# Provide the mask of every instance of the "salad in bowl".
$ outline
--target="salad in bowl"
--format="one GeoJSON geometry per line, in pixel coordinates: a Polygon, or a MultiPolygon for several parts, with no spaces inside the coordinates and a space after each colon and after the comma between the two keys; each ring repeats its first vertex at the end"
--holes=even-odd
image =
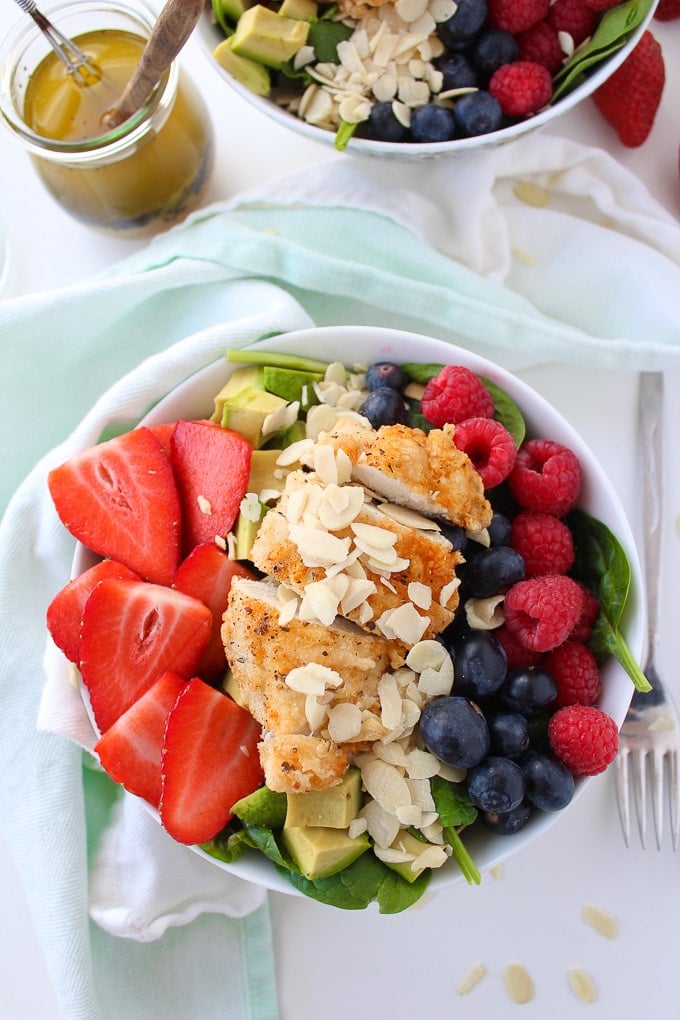
{"type": "Polygon", "coordinates": [[[301,893],[338,908],[401,912],[429,891],[461,880],[476,885],[482,872],[539,835],[612,760],[632,692],[646,683],[637,665],[643,638],[637,557],[625,515],[600,465],[566,420],[520,380],[471,352],[419,335],[372,327],[323,327],[272,337],[244,350],[232,350],[169,394],[136,427],[83,451],[50,472],[48,484],[58,515],[77,542],[73,575],[49,605],[46,626],[72,666],[99,736],[94,751],[103,769],[130,794],[141,798],[170,836],[232,873],[278,891],[301,893]]]}

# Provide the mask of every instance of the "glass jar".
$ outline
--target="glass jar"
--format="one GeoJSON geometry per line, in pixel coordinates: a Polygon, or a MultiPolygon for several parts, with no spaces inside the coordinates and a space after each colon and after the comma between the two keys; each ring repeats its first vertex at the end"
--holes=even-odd
{"type": "Polygon", "coordinates": [[[76,83],[67,73],[30,17],[19,23],[0,48],[0,112],[15,137],[24,145],[46,189],[67,212],[90,227],[140,236],[171,225],[198,205],[212,169],[214,144],[210,118],[202,98],[174,61],[143,107],[117,128],[106,129],[101,117],[120,97],[158,15],[144,0],[74,0],[61,6],[41,8],[63,34],[75,40],[102,70],[102,80],[94,84],[76,83]]]}

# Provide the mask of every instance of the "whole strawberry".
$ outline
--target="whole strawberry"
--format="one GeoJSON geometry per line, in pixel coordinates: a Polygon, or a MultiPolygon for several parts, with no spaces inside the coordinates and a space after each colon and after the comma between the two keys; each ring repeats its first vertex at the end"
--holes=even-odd
{"type": "Polygon", "coordinates": [[[669,21],[680,17],[680,0],[659,0],[654,16],[658,21],[669,21]]]}
{"type": "Polygon", "coordinates": [[[615,130],[622,144],[628,147],[638,147],[646,140],[653,126],[665,84],[665,67],[661,47],[648,29],[631,53],[617,70],[593,93],[593,101],[604,118],[615,130]]]}
{"type": "Polygon", "coordinates": [[[613,762],[618,750],[618,730],[614,721],[609,715],[596,707],[585,705],[570,705],[555,712],[548,725],[548,738],[554,752],[574,775],[587,776],[597,775],[602,772],[613,762]]]}

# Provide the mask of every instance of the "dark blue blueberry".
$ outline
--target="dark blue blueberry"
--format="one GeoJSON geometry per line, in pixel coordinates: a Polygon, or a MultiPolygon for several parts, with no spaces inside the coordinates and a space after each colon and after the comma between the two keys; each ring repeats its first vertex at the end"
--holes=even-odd
{"type": "Polygon", "coordinates": [[[527,799],[536,807],[544,811],[557,811],[563,809],[571,801],[575,788],[574,777],[562,762],[552,754],[541,754],[531,750],[521,759],[520,764],[525,779],[527,799]]]}
{"type": "Polygon", "coordinates": [[[464,572],[466,597],[486,598],[507,591],[525,577],[524,561],[520,554],[508,546],[492,546],[488,548],[482,547],[466,565],[464,572]]]}
{"type": "Polygon", "coordinates": [[[473,804],[481,811],[506,813],[518,807],[525,798],[525,782],[522,770],[517,763],[507,758],[496,756],[489,756],[469,772],[467,778],[468,795],[473,804]]]}
{"type": "Polygon", "coordinates": [[[500,710],[492,714],[487,713],[487,719],[491,740],[491,750],[495,754],[510,758],[517,759],[528,749],[530,742],[530,729],[528,719],[518,712],[504,711],[500,710]]]}
{"type": "Polygon", "coordinates": [[[408,381],[405,374],[399,365],[389,362],[377,362],[369,367],[365,376],[367,388],[372,391],[383,387],[387,387],[399,391],[403,390],[408,381]]]}
{"type": "Polygon", "coordinates": [[[453,649],[455,664],[455,693],[475,700],[488,698],[499,690],[505,681],[507,672],[507,659],[503,648],[490,631],[472,629],[454,642],[453,649]]]}
{"type": "Polygon", "coordinates": [[[414,141],[424,143],[437,143],[452,140],[457,132],[453,112],[448,108],[432,103],[426,103],[414,109],[411,116],[411,134],[414,141]]]}
{"type": "Polygon", "coordinates": [[[497,28],[491,28],[482,32],[475,42],[472,51],[472,58],[476,66],[485,76],[489,77],[502,65],[516,61],[519,54],[519,48],[516,38],[507,31],[497,28]]]}
{"type": "Polygon", "coordinates": [[[501,546],[508,545],[511,536],[512,524],[508,516],[496,510],[493,514],[492,519],[487,529],[489,535],[489,539],[492,546],[501,546]]]}
{"type": "Polygon", "coordinates": [[[463,527],[457,525],[441,523],[441,533],[451,544],[454,550],[459,551],[463,551],[469,542],[466,531],[463,527]]]}
{"type": "Polygon", "coordinates": [[[409,139],[409,131],[396,117],[392,109],[392,104],[388,102],[377,102],[372,106],[368,121],[368,129],[371,137],[378,141],[393,142],[403,142],[409,139]]]}
{"type": "Polygon", "coordinates": [[[407,410],[406,404],[399,392],[389,387],[384,386],[370,392],[359,409],[361,414],[365,416],[376,429],[383,425],[403,424],[406,422],[407,410]]]}
{"type": "Polygon", "coordinates": [[[462,53],[446,53],[434,62],[436,67],[443,74],[443,82],[441,91],[463,88],[476,87],[478,83],[478,73],[475,67],[466,55],[462,53]]]}
{"type": "Polygon", "coordinates": [[[498,100],[487,91],[481,90],[463,96],[455,103],[454,114],[457,127],[460,135],[470,137],[486,134],[498,130],[501,126],[503,119],[503,113],[498,100]]]}
{"type": "Polygon", "coordinates": [[[485,717],[478,707],[467,699],[455,696],[434,698],[424,708],[419,721],[420,734],[426,748],[440,760],[455,767],[470,768],[484,759],[489,750],[490,742],[488,728],[485,717]]]}
{"type": "Polygon", "coordinates": [[[509,672],[499,695],[500,700],[505,707],[528,716],[534,715],[553,703],[557,695],[557,690],[555,681],[551,674],[537,666],[517,668],[509,672]]]}
{"type": "Polygon", "coordinates": [[[511,835],[521,830],[528,821],[532,813],[532,806],[526,799],[516,807],[506,812],[481,812],[479,816],[481,821],[488,830],[497,835],[511,835]]]}
{"type": "Polygon", "coordinates": [[[485,25],[487,17],[487,5],[486,0],[459,0],[454,14],[446,21],[438,24],[437,33],[444,45],[453,50],[458,50],[472,41],[485,25]]]}

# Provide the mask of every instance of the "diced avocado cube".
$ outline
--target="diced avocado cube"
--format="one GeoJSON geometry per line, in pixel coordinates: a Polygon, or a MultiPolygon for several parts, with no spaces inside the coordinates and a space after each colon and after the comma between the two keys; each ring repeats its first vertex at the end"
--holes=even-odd
{"type": "Polygon", "coordinates": [[[264,441],[263,428],[267,418],[276,411],[286,406],[286,401],[281,398],[262,389],[247,388],[228,398],[224,401],[221,425],[239,433],[256,449],[260,447],[264,441]]]}
{"type": "Polygon", "coordinates": [[[300,872],[310,880],[331,876],[341,871],[353,863],[370,847],[370,840],[365,833],[353,838],[349,836],[346,830],[318,827],[283,827],[282,839],[300,872]]]}
{"type": "Polygon", "coordinates": [[[283,16],[261,5],[257,4],[245,11],[238,22],[232,40],[232,51],[241,56],[246,57],[275,69],[280,69],[283,64],[297,53],[306,42],[309,30],[309,23],[283,16]]]}
{"type": "Polygon", "coordinates": [[[234,532],[235,542],[235,555],[237,560],[248,560],[250,557],[251,550],[259,529],[260,524],[266,513],[268,508],[265,504],[259,503],[260,513],[259,517],[255,520],[243,513],[239,512],[234,532]]]}
{"type": "Polygon", "coordinates": [[[323,378],[322,374],[271,366],[264,366],[263,384],[265,389],[285,399],[289,402],[300,401],[301,410],[305,411],[318,402],[314,389],[314,383],[319,381],[323,378]]]}
{"type": "MultiPolygon", "coordinates": [[[[401,830],[392,845],[392,849],[401,850],[418,856],[428,846],[425,842],[405,830],[401,830]]],[[[388,866],[400,874],[406,880],[411,883],[414,882],[425,869],[421,868],[413,870],[412,861],[389,863],[388,866]]]]}
{"type": "Polygon", "coordinates": [[[236,397],[243,390],[264,389],[264,371],[262,366],[252,366],[248,365],[237,369],[233,372],[229,379],[214,398],[214,411],[210,419],[221,424],[223,415],[223,410],[226,400],[236,397]]]}
{"type": "Polygon", "coordinates": [[[298,420],[278,435],[277,440],[280,448],[283,449],[306,437],[306,431],[304,423],[298,420]]]}
{"type": "Polygon", "coordinates": [[[307,21],[318,16],[318,4],[313,0],[283,0],[278,12],[280,16],[284,16],[300,20],[307,21]]]}
{"type": "Polygon", "coordinates": [[[263,492],[274,490],[282,492],[285,485],[285,477],[290,468],[279,468],[276,461],[282,452],[280,448],[268,448],[253,451],[252,455],[248,485],[248,491],[256,493],[260,498],[263,492]]]}
{"type": "Polygon", "coordinates": [[[233,814],[243,822],[273,829],[281,829],[284,824],[286,813],[286,794],[273,791],[264,786],[235,803],[232,808],[233,814]]]}
{"type": "Polygon", "coordinates": [[[343,778],[341,783],[329,789],[296,794],[292,793],[287,794],[287,804],[286,827],[323,827],[339,829],[347,829],[350,823],[357,815],[362,803],[361,786],[361,777],[359,769],[350,769],[343,778]]]}
{"type": "Polygon", "coordinates": [[[212,53],[219,65],[229,72],[235,80],[242,84],[255,94],[267,98],[271,92],[271,81],[269,71],[262,63],[237,54],[232,50],[233,35],[220,42],[212,53]]]}
{"type": "Polygon", "coordinates": [[[222,688],[226,694],[230,696],[235,703],[244,708],[246,707],[240,691],[240,687],[233,675],[230,669],[228,669],[222,681],[222,688]]]}

